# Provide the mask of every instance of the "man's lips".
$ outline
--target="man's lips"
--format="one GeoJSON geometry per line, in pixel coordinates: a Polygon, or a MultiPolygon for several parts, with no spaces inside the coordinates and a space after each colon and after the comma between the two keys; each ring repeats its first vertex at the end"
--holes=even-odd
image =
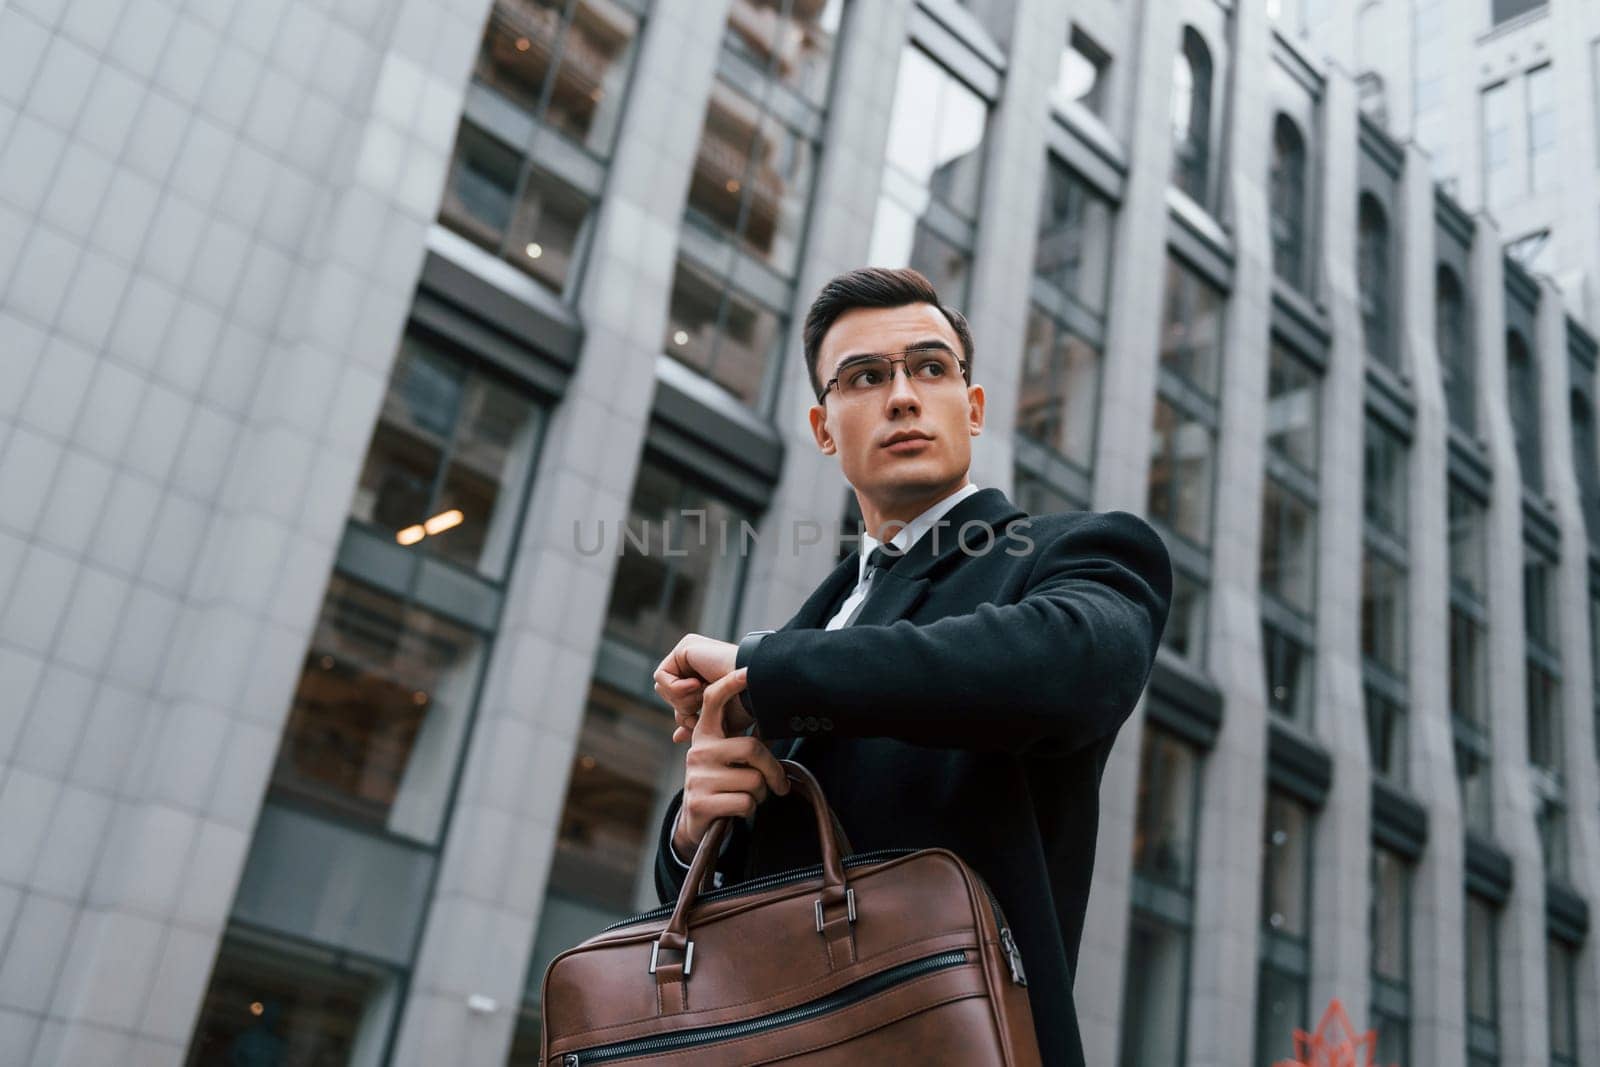
{"type": "Polygon", "coordinates": [[[884,443],[883,448],[896,449],[907,446],[931,443],[931,437],[918,432],[910,435],[900,434],[894,435],[884,443]]]}

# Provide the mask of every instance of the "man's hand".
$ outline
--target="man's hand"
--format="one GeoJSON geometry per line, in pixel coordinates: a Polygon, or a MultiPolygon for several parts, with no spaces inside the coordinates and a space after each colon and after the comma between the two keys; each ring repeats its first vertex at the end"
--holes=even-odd
{"type": "MultiPolygon", "coordinates": [[[[726,677],[734,668],[737,645],[692,633],[684,636],[660,663],[654,673],[654,691],[673,707],[675,715],[674,743],[689,740],[707,693],[707,687],[726,677]]],[[[735,733],[749,726],[747,718],[743,725],[730,724],[735,733]]],[[[742,710],[735,705],[735,717],[741,716],[742,710]]]]}
{"type": "Polygon", "coordinates": [[[790,788],[786,773],[762,740],[752,736],[727,736],[727,714],[738,707],[737,693],[744,688],[745,671],[732,672],[706,688],[703,707],[692,730],[692,743],[686,755],[686,776],[683,798],[672,843],[679,856],[691,858],[714,820],[731,816],[749,817],[770,794],[786,795],[790,788]]]}

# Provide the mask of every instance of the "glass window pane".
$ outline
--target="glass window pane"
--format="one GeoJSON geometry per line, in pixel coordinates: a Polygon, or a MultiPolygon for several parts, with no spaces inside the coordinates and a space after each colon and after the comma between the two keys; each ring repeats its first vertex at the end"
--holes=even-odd
{"type": "Polygon", "coordinates": [[[1256,1062],[1259,1067],[1270,1067],[1286,1060],[1293,1060],[1296,1050],[1294,1035],[1296,1029],[1309,1029],[1310,1023],[1307,1014],[1307,980],[1264,965],[1259,969],[1258,984],[1256,1062]]]}
{"type": "Polygon", "coordinates": [[[1264,481],[1260,578],[1262,590],[1309,618],[1314,613],[1316,516],[1314,508],[1295,492],[1290,490],[1269,475],[1264,481]]]}
{"type": "Polygon", "coordinates": [[[1402,784],[1406,779],[1406,728],[1405,707],[1371,686],[1365,686],[1364,691],[1364,706],[1370,759],[1375,773],[1402,784]]]}
{"type": "Polygon", "coordinates": [[[1017,506],[1033,516],[1086,509],[1086,505],[1075,500],[1064,491],[1037,476],[1021,465],[1014,467],[1014,496],[1017,506]]]}
{"type": "Polygon", "coordinates": [[[1485,506],[1453,480],[1449,485],[1448,498],[1449,553],[1452,583],[1455,588],[1479,600],[1486,598],[1486,572],[1487,568],[1485,516],[1485,506]]]}
{"type": "Polygon", "coordinates": [[[1363,332],[1368,354],[1379,362],[1392,367],[1398,364],[1391,313],[1391,251],[1390,228],[1385,211],[1372,194],[1362,194],[1358,214],[1358,284],[1363,323],[1363,332]]]}
{"type": "Polygon", "coordinates": [[[1310,474],[1316,473],[1320,414],[1320,376],[1312,366],[1275,338],[1270,348],[1267,418],[1267,445],[1270,450],[1310,474]]]}
{"type": "Polygon", "coordinates": [[[659,701],[644,702],[597,683],[592,687],[574,759],[550,874],[549,889],[621,918],[636,911],[645,898],[654,898],[652,868],[658,830],[666,802],[681,784],[682,757],[670,742],[672,711],[659,701]]]}
{"type": "Polygon", "coordinates": [[[1196,803],[1198,795],[1198,756],[1193,748],[1157,728],[1146,726],[1142,739],[1134,841],[1134,871],[1143,877],[1187,892],[1193,885],[1196,803]]]}
{"type": "Polygon", "coordinates": [[[1280,113],[1275,119],[1270,178],[1270,224],[1275,272],[1290,285],[1298,288],[1304,285],[1303,265],[1305,253],[1305,212],[1306,156],[1304,140],[1293,120],[1280,113]]]}
{"type": "Polygon", "coordinates": [[[1213,70],[1210,52],[1200,34],[1191,26],[1185,26],[1181,48],[1174,59],[1174,78],[1171,110],[1174,144],[1173,184],[1202,206],[1209,207],[1208,177],[1209,173],[1213,70]]]}
{"type": "Polygon", "coordinates": [[[1467,612],[1453,606],[1450,613],[1450,699],[1453,714],[1479,727],[1486,726],[1486,637],[1483,626],[1467,612]]]}
{"type": "Polygon", "coordinates": [[[385,1044],[397,997],[398,976],[385,969],[347,958],[229,935],[222,941],[189,1046],[186,1067],[219,1065],[360,1064],[377,1063],[385,1044]]]}
{"type": "Polygon", "coordinates": [[[1552,798],[1542,798],[1537,802],[1536,827],[1540,838],[1546,879],[1569,884],[1570,874],[1566,811],[1562,803],[1552,798]]]}
{"type": "Polygon", "coordinates": [[[1092,459],[1101,353],[1035,305],[1030,306],[1017,420],[1017,431],[1052,449],[1086,472],[1092,459]]]}
{"type": "Polygon", "coordinates": [[[561,48],[556,74],[544,118],[548,124],[561,131],[596,155],[607,154],[614,138],[625,96],[639,22],[634,14],[615,0],[577,0],[561,48]]]}
{"type": "Polygon", "coordinates": [[[1475,427],[1473,357],[1468,341],[1468,327],[1464,291],[1455,273],[1448,267],[1440,266],[1436,273],[1436,339],[1445,393],[1451,422],[1470,431],[1475,427]]]}
{"type": "Polygon", "coordinates": [[[1555,105],[1552,66],[1548,63],[1528,72],[1526,79],[1530,192],[1537,193],[1555,188],[1559,179],[1557,157],[1557,114],[1555,105]]]}
{"type": "Polygon", "coordinates": [[[1406,617],[1407,605],[1405,572],[1369,549],[1363,555],[1362,613],[1361,618],[1362,649],[1364,657],[1396,677],[1404,677],[1406,673],[1406,617]]]}
{"type": "Polygon", "coordinates": [[[1162,644],[1190,663],[1201,665],[1204,660],[1204,640],[1206,629],[1206,586],[1181,570],[1174,570],[1172,595],[1167,624],[1162,636],[1162,644]]]}
{"type": "Polygon", "coordinates": [[[1491,205],[1499,207],[1525,190],[1524,170],[1514,161],[1512,144],[1516,120],[1516,104],[1510,82],[1501,82],[1482,90],[1483,158],[1486,191],[1491,205]]]}
{"type": "Polygon", "coordinates": [[[957,307],[966,302],[971,259],[970,252],[937,235],[927,225],[917,224],[909,257],[902,264],[915,268],[926,276],[944,303],[957,307]]]}
{"type": "Polygon", "coordinates": [[[1263,853],[1262,920],[1265,927],[1278,935],[1304,937],[1308,935],[1308,902],[1310,867],[1310,814],[1304,805],[1275,790],[1268,793],[1264,823],[1263,853]]]}
{"type": "Polygon", "coordinates": [[[936,132],[933,167],[929,180],[930,191],[960,215],[969,219],[976,218],[983,159],[983,144],[988,107],[981,96],[951,75],[945,74],[941,88],[939,125],[936,132]]]}
{"type": "Polygon", "coordinates": [[[628,522],[607,613],[606,634],[658,659],[685,633],[698,632],[721,637],[731,625],[734,591],[742,560],[740,523],[751,518],[649,459],[642,464],[633,492],[628,522]]]}
{"type": "Polygon", "coordinates": [[[581,255],[584,237],[592,204],[581,192],[531,164],[526,171],[507,234],[505,256],[509,262],[531,275],[559,295],[567,296],[575,277],[575,267],[581,255]]]}
{"type": "Polygon", "coordinates": [[[459,130],[440,208],[440,219],[446,226],[498,255],[512,217],[522,163],[521,155],[473,125],[463,122],[459,130]]]}
{"type": "Polygon", "coordinates": [[[1377,1033],[1374,1063],[1389,1066],[1407,1064],[1411,1063],[1409,1044],[1409,1030],[1408,1019],[1387,1017],[1375,1011],[1373,1021],[1377,1033]]]}
{"type": "Polygon", "coordinates": [[[1048,156],[1035,255],[1035,274],[1043,281],[1062,292],[1097,318],[1105,313],[1111,266],[1111,246],[1114,238],[1113,208],[1056,156],[1048,156]]]}
{"type": "Polygon", "coordinates": [[[273,789],[338,809],[347,817],[428,843],[437,840],[480,671],[483,644],[478,636],[441,618],[334,573],[307,655],[283,736],[272,781],[273,789]]]}
{"type": "Polygon", "coordinates": [[[1151,468],[1148,492],[1147,513],[1199,546],[1209,546],[1211,532],[1212,470],[1216,431],[1206,424],[1185,414],[1163,397],[1158,396],[1155,405],[1151,468]]]}
{"type": "Polygon", "coordinates": [[[1497,1026],[1496,995],[1497,950],[1496,941],[1497,910],[1490,902],[1474,894],[1467,894],[1466,939],[1467,1000],[1469,1020],[1491,1026],[1497,1026]]]}
{"type": "Polygon", "coordinates": [[[1464,819],[1469,828],[1487,837],[1492,835],[1493,828],[1492,813],[1492,781],[1489,762],[1463,752],[1458,745],[1456,766],[1464,819]]]}
{"type": "Polygon", "coordinates": [[[477,58],[474,74],[478,80],[494,88],[529,112],[537,113],[541,94],[557,48],[565,0],[496,0],[489,17],[482,46],[477,58]]]}
{"type": "Polygon", "coordinates": [[[1540,404],[1537,372],[1528,344],[1516,330],[1507,333],[1507,400],[1511,416],[1519,465],[1526,488],[1536,491],[1542,491],[1542,459],[1540,439],[1540,404]]]}
{"type": "Polygon", "coordinates": [[[521,500],[538,433],[537,409],[529,399],[480,374],[469,382],[451,458],[435,511],[438,521],[453,523],[426,538],[434,551],[492,577],[503,576],[510,560],[521,500]]]}
{"type": "Polygon", "coordinates": [[[1529,759],[1535,765],[1559,774],[1561,770],[1562,739],[1560,696],[1560,682],[1545,666],[1530,659],[1526,666],[1525,681],[1527,706],[1529,759]]]}
{"type": "Polygon", "coordinates": [[[1525,632],[1527,639],[1545,649],[1554,650],[1558,647],[1558,629],[1557,602],[1554,596],[1554,564],[1542,557],[1527,555],[1523,567],[1524,583],[1525,632]]]}
{"type": "Polygon", "coordinates": [[[1402,856],[1385,848],[1374,848],[1372,856],[1372,973],[1395,983],[1409,983],[1407,938],[1409,923],[1410,866],[1402,856]]]}
{"type": "Polygon", "coordinates": [[[750,405],[757,404],[767,367],[773,363],[782,340],[784,318],[735,289],[728,289],[718,345],[710,376],[739,400],[750,405]]]}
{"type": "Polygon", "coordinates": [[[698,144],[688,197],[689,210],[728,236],[737,232],[740,211],[762,114],[761,106],[719,79],[713,83],[698,144]]]}
{"type": "Polygon", "coordinates": [[[1407,530],[1407,446],[1401,437],[1380,420],[1369,416],[1366,421],[1364,463],[1364,509],[1366,520],[1383,531],[1402,538],[1407,530]]]}
{"type": "Polygon", "coordinates": [[[1304,727],[1310,727],[1314,693],[1314,658],[1312,650],[1292,637],[1269,624],[1263,624],[1263,647],[1269,710],[1304,727]]]}
{"type": "Polygon", "coordinates": [[[1208,396],[1216,397],[1219,386],[1223,293],[1170,254],[1167,260],[1167,272],[1160,355],[1162,364],[1182,376],[1208,396]]]}
{"type": "Polygon", "coordinates": [[[1552,938],[1548,941],[1547,956],[1547,985],[1550,1008],[1550,1040],[1552,1057],[1566,1057],[1566,1062],[1575,1063],[1577,1054],[1576,977],[1577,952],[1574,947],[1561,940],[1552,938]]]}
{"type": "Polygon", "coordinates": [[[663,348],[666,353],[703,374],[709,374],[717,337],[717,325],[724,288],[715,278],[685,258],[680,257],[677,262],[669,306],[667,333],[663,348]]]}
{"type": "Polygon", "coordinates": [[[802,239],[815,161],[813,143],[769,113],[763,118],[759,134],[753,147],[744,217],[739,236],[741,248],[785,274],[793,271],[802,239]]]}
{"type": "Polygon", "coordinates": [[[1128,949],[1120,1063],[1121,1067],[1178,1067],[1183,1041],[1189,938],[1185,931],[1135,911],[1131,919],[1128,949]]]}
{"type": "Polygon", "coordinates": [[[1052,103],[1061,109],[1075,102],[1100,118],[1105,118],[1111,57],[1080,29],[1074,25],[1068,43],[1060,55],[1056,78],[1050,93],[1052,103]]]}

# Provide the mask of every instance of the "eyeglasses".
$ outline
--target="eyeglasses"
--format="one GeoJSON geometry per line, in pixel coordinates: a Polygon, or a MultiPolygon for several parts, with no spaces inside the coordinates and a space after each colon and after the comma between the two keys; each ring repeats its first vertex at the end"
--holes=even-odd
{"type": "Polygon", "coordinates": [[[900,353],[870,354],[852,357],[842,362],[834,375],[817,395],[821,404],[830,390],[837,386],[841,395],[848,398],[863,397],[889,386],[892,381],[895,364],[903,364],[909,380],[928,384],[941,383],[954,384],[959,373],[961,381],[965,382],[969,363],[943,348],[908,349],[900,353]]]}

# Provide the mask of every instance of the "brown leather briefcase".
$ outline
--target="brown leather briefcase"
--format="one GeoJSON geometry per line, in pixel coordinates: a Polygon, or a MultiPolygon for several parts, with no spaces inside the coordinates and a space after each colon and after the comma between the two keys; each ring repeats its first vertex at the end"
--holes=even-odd
{"type": "Polygon", "coordinates": [[[717,821],[701,843],[676,904],[623,921],[555,957],[544,974],[542,1062],[550,1067],[651,1063],[722,1067],[777,1063],[817,1065],[893,1064],[1038,1065],[1040,1061],[1020,956],[1000,908],[978,875],[946,849],[892,850],[841,856],[841,836],[816,780],[800,764],[782,761],[794,790],[815,808],[823,864],[703,892],[728,821],[717,821]]]}

